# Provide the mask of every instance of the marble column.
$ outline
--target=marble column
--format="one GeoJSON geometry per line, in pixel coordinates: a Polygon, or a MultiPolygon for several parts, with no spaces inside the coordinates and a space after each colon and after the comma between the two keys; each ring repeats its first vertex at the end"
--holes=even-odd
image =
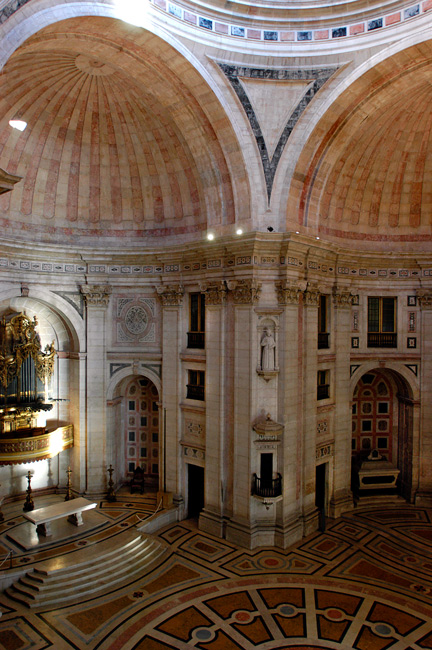
{"type": "Polygon", "coordinates": [[[315,503],[316,461],[317,397],[317,380],[318,366],[317,361],[318,321],[319,289],[309,283],[307,288],[303,295],[303,339],[302,343],[303,365],[303,407],[302,411],[303,425],[298,434],[302,438],[298,441],[301,446],[302,472],[302,502],[303,534],[306,535],[317,529],[318,513],[315,503]]]}
{"type": "Polygon", "coordinates": [[[86,486],[85,491],[89,494],[99,494],[105,491],[106,485],[106,361],[106,313],[112,288],[108,285],[83,285],[81,289],[86,305],[86,334],[87,344],[86,377],[86,486]]]}
{"type": "Polygon", "coordinates": [[[180,310],[183,301],[184,289],[182,285],[164,285],[156,288],[160,300],[163,307],[162,328],[162,370],[163,388],[162,392],[163,412],[165,419],[164,425],[166,434],[165,445],[165,460],[166,476],[160,475],[160,483],[161,489],[166,488],[166,492],[175,494],[179,499],[182,491],[180,467],[181,460],[180,456],[179,435],[180,428],[179,419],[179,405],[181,401],[180,385],[180,368],[179,364],[181,343],[180,310]]]}
{"type": "Polygon", "coordinates": [[[335,357],[334,368],[334,391],[335,395],[334,430],[334,463],[333,492],[330,499],[330,515],[337,518],[342,512],[353,509],[353,499],[351,489],[351,427],[352,417],[351,413],[350,374],[350,325],[352,297],[349,292],[337,289],[333,294],[334,316],[334,325],[332,329],[334,340],[335,357]]]}
{"type": "Polygon", "coordinates": [[[283,443],[281,451],[282,459],[282,480],[283,500],[276,505],[277,511],[275,538],[275,544],[280,547],[285,548],[301,539],[303,532],[300,503],[301,485],[302,476],[301,471],[302,464],[301,457],[301,438],[298,434],[301,428],[302,415],[301,408],[301,380],[302,373],[301,344],[302,333],[299,300],[302,288],[295,282],[289,281],[276,282],[276,290],[279,306],[283,307],[284,311],[281,317],[279,362],[280,366],[279,387],[279,408],[278,421],[282,422],[284,427],[283,438],[283,443]]]}
{"type": "Polygon", "coordinates": [[[210,283],[203,283],[200,288],[205,294],[206,316],[206,403],[205,452],[205,505],[199,519],[199,529],[219,537],[224,537],[224,509],[227,490],[228,454],[225,427],[225,371],[226,349],[226,308],[225,301],[227,290],[224,280],[210,283]]]}
{"type": "Polygon", "coordinates": [[[432,436],[431,432],[432,410],[432,294],[430,290],[416,291],[421,310],[421,335],[420,339],[421,353],[421,373],[420,377],[421,395],[421,415],[419,444],[418,448],[413,450],[413,463],[418,464],[418,488],[415,497],[416,505],[432,507],[432,436]]]}
{"type": "Polygon", "coordinates": [[[233,482],[232,515],[226,526],[226,538],[245,547],[254,548],[254,523],[251,517],[251,478],[252,474],[251,461],[252,427],[251,419],[252,405],[251,393],[252,377],[256,364],[252,358],[251,352],[254,348],[255,336],[253,329],[253,323],[254,317],[253,306],[257,303],[261,288],[253,278],[242,280],[232,280],[227,283],[230,290],[234,306],[234,350],[233,371],[235,379],[233,394],[233,420],[232,424],[233,438],[233,453],[230,461],[233,467],[233,482]]]}

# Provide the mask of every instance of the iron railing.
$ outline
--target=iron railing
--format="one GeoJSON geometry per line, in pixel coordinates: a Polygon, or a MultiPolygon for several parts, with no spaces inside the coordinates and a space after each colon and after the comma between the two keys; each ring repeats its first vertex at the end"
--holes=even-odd
{"type": "Polygon", "coordinates": [[[188,339],[187,347],[193,349],[205,349],[205,332],[187,332],[187,341],[188,339]]]}
{"type": "Polygon", "coordinates": [[[379,348],[397,348],[397,333],[374,333],[368,332],[368,347],[379,348]]]}
{"type": "Polygon", "coordinates": [[[278,473],[277,477],[273,479],[263,479],[259,477],[254,472],[253,476],[252,489],[252,494],[261,497],[272,498],[280,496],[282,493],[282,477],[280,473],[278,473]]]}

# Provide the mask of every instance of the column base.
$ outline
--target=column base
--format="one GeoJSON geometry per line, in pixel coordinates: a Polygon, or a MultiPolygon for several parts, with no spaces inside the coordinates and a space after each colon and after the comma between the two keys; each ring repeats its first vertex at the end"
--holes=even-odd
{"type": "Polygon", "coordinates": [[[273,546],[285,549],[302,539],[303,534],[302,523],[299,518],[281,524],[270,524],[258,523],[250,524],[236,520],[229,520],[226,525],[226,540],[249,549],[254,549],[261,546],[273,546]]]}
{"type": "Polygon", "coordinates": [[[414,501],[415,506],[432,507],[432,491],[425,490],[423,491],[418,491],[415,496],[414,501]]]}
{"type": "Polygon", "coordinates": [[[333,496],[330,501],[329,508],[329,516],[333,518],[339,517],[345,512],[350,511],[354,509],[354,501],[352,493],[349,489],[345,491],[340,493],[333,496]]]}
{"type": "Polygon", "coordinates": [[[224,517],[218,512],[213,512],[207,509],[203,509],[200,514],[199,518],[198,527],[202,531],[212,535],[219,538],[225,538],[225,533],[226,521],[224,517]]]}
{"type": "Polygon", "coordinates": [[[303,536],[307,536],[313,532],[317,531],[319,526],[319,510],[315,507],[308,512],[304,513],[302,518],[303,522],[303,536]]]}

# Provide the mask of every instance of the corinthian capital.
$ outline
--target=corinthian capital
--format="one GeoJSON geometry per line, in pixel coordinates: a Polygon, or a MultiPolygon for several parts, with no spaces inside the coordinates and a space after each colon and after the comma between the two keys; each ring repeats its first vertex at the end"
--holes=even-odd
{"type": "Polygon", "coordinates": [[[336,289],[333,293],[333,300],[335,308],[350,308],[352,304],[352,296],[350,292],[341,290],[342,289],[336,289]]]}
{"type": "Polygon", "coordinates": [[[279,281],[275,283],[275,286],[278,302],[281,305],[294,304],[299,304],[299,299],[302,289],[297,283],[291,283],[285,280],[283,281],[279,281]]]}
{"type": "Polygon", "coordinates": [[[318,307],[319,303],[319,297],[321,293],[320,289],[317,286],[311,285],[309,283],[304,293],[304,300],[306,306],[318,307]]]}
{"type": "Polygon", "coordinates": [[[242,280],[232,280],[227,283],[230,291],[232,290],[234,302],[240,304],[254,304],[258,301],[262,285],[254,279],[244,279],[242,280]]]}
{"type": "Polygon", "coordinates": [[[108,306],[110,296],[113,288],[109,285],[81,285],[81,293],[82,293],[87,306],[106,307],[108,306]]]}
{"type": "Polygon", "coordinates": [[[164,286],[157,286],[156,289],[159,298],[163,306],[178,306],[182,304],[184,289],[183,285],[166,285],[164,286]]]}
{"type": "Polygon", "coordinates": [[[205,305],[217,305],[222,304],[225,300],[227,291],[227,287],[225,281],[221,280],[220,281],[208,282],[204,282],[200,284],[200,289],[205,295],[205,305]]]}
{"type": "Polygon", "coordinates": [[[419,304],[422,310],[423,309],[428,310],[432,309],[432,290],[429,290],[425,289],[423,290],[418,290],[417,292],[417,296],[419,304]]]}

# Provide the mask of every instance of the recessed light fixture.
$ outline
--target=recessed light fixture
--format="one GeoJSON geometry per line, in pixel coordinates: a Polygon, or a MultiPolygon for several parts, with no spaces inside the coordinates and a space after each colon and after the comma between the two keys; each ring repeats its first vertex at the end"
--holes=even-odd
{"type": "Polygon", "coordinates": [[[238,235],[244,234],[243,233],[243,232],[242,228],[237,228],[236,233],[238,235]]]}
{"type": "Polygon", "coordinates": [[[318,236],[316,236],[316,239],[318,240],[321,238],[318,236]]]}
{"type": "Polygon", "coordinates": [[[210,241],[212,241],[214,238],[214,234],[212,233],[208,233],[207,235],[207,239],[210,241]]]}
{"type": "Polygon", "coordinates": [[[11,127],[20,131],[24,131],[28,124],[24,121],[19,119],[12,119],[8,122],[11,127]]]}
{"type": "Polygon", "coordinates": [[[298,231],[296,231],[296,234],[300,234],[300,232],[298,231]]]}

